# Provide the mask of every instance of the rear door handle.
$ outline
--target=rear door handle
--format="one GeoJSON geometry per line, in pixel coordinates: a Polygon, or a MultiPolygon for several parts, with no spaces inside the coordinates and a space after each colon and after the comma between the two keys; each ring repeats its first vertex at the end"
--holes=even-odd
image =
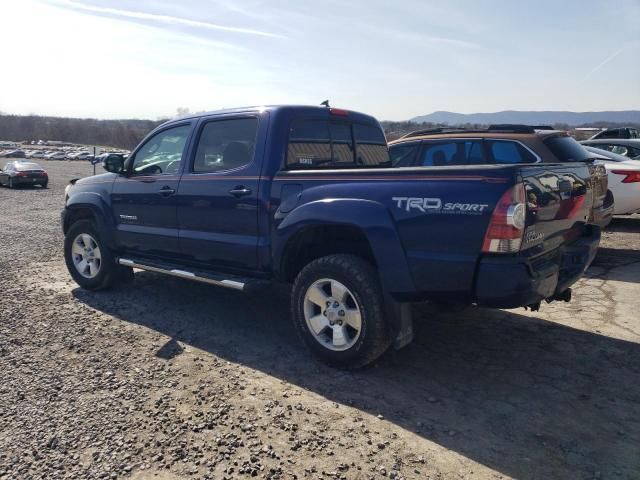
{"type": "Polygon", "coordinates": [[[173,195],[177,191],[169,186],[164,186],[160,189],[159,194],[166,197],[173,195]]]}
{"type": "Polygon", "coordinates": [[[252,190],[245,187],[245,186],[240,185],[235,187],[229,191],[230,194],[236,197],[240,197],[252,194],[252,190]]]}

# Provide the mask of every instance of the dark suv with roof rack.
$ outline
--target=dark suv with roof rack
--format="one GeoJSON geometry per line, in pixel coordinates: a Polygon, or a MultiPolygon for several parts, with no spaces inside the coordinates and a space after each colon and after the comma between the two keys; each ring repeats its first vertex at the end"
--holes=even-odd
{"type": "Polygon", "coordinates": [[[548,126],[508,125],[492,125],[485,129],[471,129],[446,127],[414,131],[389,144],[390,157],[394,167],[433,167],[522,164],[581,162],[588,162],[594,193],[594,202],[591,222],[602,227],[610,222],[613,210],[613,201],[608,189],[607,171],[600,165],[596,165],[592,162],[594,155],[587,151],[565,131],[556,130],[548,126]]]}

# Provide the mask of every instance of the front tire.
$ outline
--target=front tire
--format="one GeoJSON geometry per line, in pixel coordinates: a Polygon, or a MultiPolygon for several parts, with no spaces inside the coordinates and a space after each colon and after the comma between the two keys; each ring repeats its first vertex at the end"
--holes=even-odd
{"type": "Polygon", "coordinates": [[[65,237],[64,248],[65,261],[70,274],[79,286],[88,290],[99,290],[109,288],[115,285],[120,279],[125,278],[131,269],[117,265],[114,257],[110,250],[100,237],[94,222],[87,220],[80,220],[71,225],[65,237]]]}
{"type": "Polygon", "coordinates": [[[332,366],[348,369],[355,369],[371,363],[384,353],[391,343],[391,336],[384,317],[383,292],[376,272],[372,266],[363,259],[354,255],[336,254],[314,260],[302,269],[295,280],[292,291],[291,305],[293,321],[299,334],[307,346],[321,359],[332,366]]]}

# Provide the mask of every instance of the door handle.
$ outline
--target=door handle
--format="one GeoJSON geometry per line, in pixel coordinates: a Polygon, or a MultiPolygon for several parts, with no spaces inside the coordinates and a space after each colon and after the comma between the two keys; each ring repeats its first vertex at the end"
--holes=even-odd
{"type": "Polygon", "coordinates": [[[229,191],[230,194],[236,197],[240,197],[248,195],[252,193],[252,190],[245,187],[245,186],[240,185],[235,187],[229,191]]]}
{"type": "Polygon", "coordinates": [[[164,186],[160,189],[159,194],[166,197],[167,197],[172,195],[176,193],[176,190],[168,186],[164,186]]]}

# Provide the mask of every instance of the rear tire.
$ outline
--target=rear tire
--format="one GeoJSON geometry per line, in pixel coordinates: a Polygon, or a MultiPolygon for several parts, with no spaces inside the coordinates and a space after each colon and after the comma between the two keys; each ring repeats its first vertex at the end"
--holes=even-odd
{"type": "Polygon", "coordinates": [[[385,321],[382,289],[376,271],[368,262],[354,255],[337,254],[316,259],[303,268],[295,280],[292,291],[291,302],[292,315],[297,331],[311,351],[326,363],[339,368],[354,369],[362,367],[374,361],[388,349],[392,341],[390,331],[385,321]]]}
{"type": "Polygon", "coordinates": [[[76,283],[81,287],[88,290],[99,290],[109,288],[119,283],[126,283],[128,277],[133,275],[131,268],[117,265],[113,254],[101,238],[94,223],[89,220],[79,220],[71,225],[65,237],[64,248],[65,261],[70,274],[76,283]]]}

